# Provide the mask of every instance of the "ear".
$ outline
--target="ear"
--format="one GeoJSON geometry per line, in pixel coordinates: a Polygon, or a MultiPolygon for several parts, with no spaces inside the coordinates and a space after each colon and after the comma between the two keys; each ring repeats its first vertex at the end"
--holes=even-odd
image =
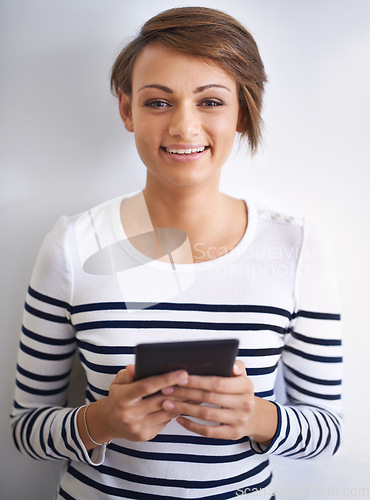
{"type": "Polygon", "coordinates": [[[130,96],[124,93],[119,89],[118,91],[119,111],[124,124],[127,131],[134,132],[133,118],[132,116],[130,96]]]}

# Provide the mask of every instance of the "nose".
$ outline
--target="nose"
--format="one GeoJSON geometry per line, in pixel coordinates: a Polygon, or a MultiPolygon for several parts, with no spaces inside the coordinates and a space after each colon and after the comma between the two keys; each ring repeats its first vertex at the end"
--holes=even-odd
{"type": "Polygon", "coordinates": [[[200,123],[199,118],[197,115],[197,110],[193,108],[193,106],[189,104],[182,104],[173,110],[170,123],[169,130],[169,134],[174,137],[180,137],[184,139],[188,139],[193,137],[199,134],[200,130],[200,123]]]}

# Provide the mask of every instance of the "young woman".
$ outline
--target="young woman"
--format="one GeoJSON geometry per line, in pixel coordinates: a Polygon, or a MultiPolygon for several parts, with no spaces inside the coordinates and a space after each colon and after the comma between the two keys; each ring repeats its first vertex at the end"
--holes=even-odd
{"type": "Polygon", "coordinates": [[[338,306],[329,257],[320,239],[303,219],[225,195],[219,192],[220,172],[239,133],[255,152],[260,138],[262,95],[266,77],[258,49],[251,35],[234,18],[213,9],[188,7],[168,10],[149,20],[138,35],[119,55],[112,70],[112,88],[118,97],[120,115],[127,130],[134,134],[138,153],[148,172],[143,192],[127,194],[73,217],[62,217],[45,240],[34,269],[26,301],[18,363],[18,374],[13,415],[13,437],[19,450],[37,459],[60,459],[65,461],[56,499],[106,498],[165,499],[195,498],[226,499],[241,495],[273,497],[268,456],[273,454],[296,458],[310,458],[334,454],[339,447],[341,434],[340,397],[341,371],[341,348],[338,306]],[[238,337],[240,346],[232,377],[194,376],[182,370],[134,381],[134,348],[137,343],[238,337]],[[76,348],[87,376],[86,405],[76,408],[64,407],[69,375],[76,348]],[[283,365],[287,390],[287,402],[275,402],[274,387],[279,362],[283,365]]]}

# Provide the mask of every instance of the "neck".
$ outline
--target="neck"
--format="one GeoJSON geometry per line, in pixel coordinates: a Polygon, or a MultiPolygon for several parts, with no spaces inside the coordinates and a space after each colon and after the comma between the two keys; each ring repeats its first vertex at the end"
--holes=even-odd
{"type": "Polygon", "coordinates": [[[188,234],[190,241],[198,241],[203,238],[206,238],[208,233],[212,232],[219,219],[221,213],[224,208],[225,199],[225,195],[219,192],[218,186],[206,186],[194,188],[185,188],[165,190],[158,191],[152,184],[147,182],[146,186],[143,192],[145,200],[153,225],[158,228],[178,228],[184,230],[188,234]]]}
{"type": "MultiPolygon", "coordinates": [[[[244,234],[248,221],[246,208],[243,201],[228,196],[219,192],[218,182],[211,183],[195,186],[176,186],[164,187],[162,183],[157,185],[152,179],[147,179],[147,184],[141,196],[147,210],[149,224],[156,229],[163,228],[182,229],[187,235],[194,262],[213,259],[224,254],[236,246],[244,234]]],[[[188,262],[188,253],[184,262],[188,262]]],[[[124,216],[123,220],[131,219],[124,216]]],[[[137,216],[133,219],[137,220],[137,216]]]]}

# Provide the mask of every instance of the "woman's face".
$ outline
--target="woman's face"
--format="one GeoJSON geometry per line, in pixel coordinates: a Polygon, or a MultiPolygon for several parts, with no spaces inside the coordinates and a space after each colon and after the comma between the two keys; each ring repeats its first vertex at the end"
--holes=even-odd
{"type": "Polygon", "coordinates": [[[234,143],[235,133],[238,129],[239,111],[237,84],[234,78],[210,61],[202,60],[170,50],[159,44],[153,44],[144,48],[135,63],[133,72],[131,100],[127,95],[119,93],[120,111],[127,130],[134,132],[138,152],[147,169],[147,182],[155,182],[161,186],[198,186],[210,182],[218,183],[221,168],[228,156],[234,143]]]}

